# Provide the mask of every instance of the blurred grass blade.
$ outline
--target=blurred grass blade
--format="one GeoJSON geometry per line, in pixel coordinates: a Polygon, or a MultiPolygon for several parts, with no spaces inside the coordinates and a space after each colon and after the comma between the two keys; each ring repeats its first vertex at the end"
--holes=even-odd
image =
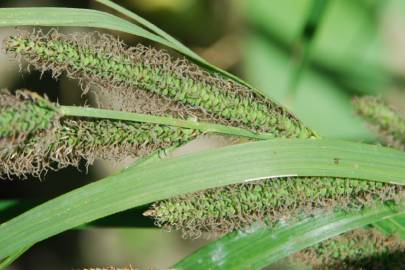
{"type": "Polygon", "coordinates": [[[303,28],[299,37],[296,42],[296,45],[299,52],[295,61],[296,62],[290,76],[289,89],[289,95],[294,96],[297,91],[300,79],[305,68],[308,64],[311,49],[313,41],[319,28],[329,0],[312,0],[307,18],[303,28]]]}
{"type": "Polygon", "coordinates": [[[190,155],[150,162],[146,162],[77,189],[42,204],[0,225],[0,259],[9,256],[20,249],[62,232],[103,217],[155,201],[194,191],[251,180],[288,175],[307,176],[324,176],[347,177],[405,184],[405,153],[395,150],[377,146],[331,140],[274,139],[266,141],[231,146],[190,155]]]}
{"type": "Polygon", "coordinates": [[[311,246],[322,241],[353,229],[361,227],[373,222],[405,213],[405,206],[386,206],[382,205],[375,208],[365,210],[351,213],[340,212],[316,217],[312,217],[294,224],[287,224],[274,229],[258,228],[254,228],[246,232],[233,232],[214,242],[207,245],[175,265],[175,269],[191,269],[195,270],[202,269],[260,269],[303,249],[311,246]]]}
{"type": "MultiPolygon", "coordinates": [[[[1,200],[0,203],[0,213],[4,212],[2,211],[7,211],[8,209],[13,207],[19,203],[17,200],[1,200]]],[[[4,215],[0,215],[0,221],[3,216],[4,215]]]]}

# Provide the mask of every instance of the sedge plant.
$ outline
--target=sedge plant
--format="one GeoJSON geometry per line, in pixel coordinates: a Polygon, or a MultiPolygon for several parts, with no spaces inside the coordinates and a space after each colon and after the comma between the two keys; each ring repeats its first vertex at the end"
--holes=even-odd
{"type": "MultiPolygon", "coordinates": [[[[54,30],[45,34],[36,30],[32,33],[22,33],[11,37],[4,42],[8,54],[41,71],[51,70],[55,78],[64,72],[68,76],[79,80],[84,86],[84,93],[93,85],[112,95],[117,92],[142,91],[151,92],[176,104],[168,107],[167,115],[178,115],[178,106],[187,113],[187,108],[193,108],[202,115],[204,120],[251,130],[259,134],[264,132],[275,137],[300,138],[317,138],[316,134],[283,108],[272,101],[251,91],[243,86],[217,75],[210,75],[185,59],[173,60],[165,53],[143,47],[128,48],[118,40],[110,36],[97,34],[87,35],[63,35],[54,30]]],[[[346,179],[282,178],[269,181],[260,181],[190,194],[156,203],[145,215],[155,217],[157,225],[170,229],[181,230],[186,237],[198,237],[202,232],[223,233],[244,228],[256,222],[273,223],[283,217],[287,219],[304,213],[309,214],[320,209],[328,209],[370,206],[377,201],[400,200],[403,191],[400,186],[346,179]]],[[[171,141],[170,135],[156,133],[151,129],[152,137],[161,138],[167,136],[164,140],[171,141]]],[[[99,139],[102,153],[107,151],[101,148],[109,143],[99,139]]],[[[101,131],[99,137],[105,134],[107,138],[112,138],[108,132],[101,131]]],[[[160,144],[148,138],[143,140],[156,145],[160,144]]],[[[79,150],[84,157],[90,149],[79,150]]],[[[92,160],[90,152],[86,160],[92,160]]],[[[175,138],[180,141],[187,141],[183,138],[175,138]]],[[[96,150],[97,145],[88,147],[96,150]]],[[[78,138],[73,141],[83,141],[78,138]]]]}
{"type": "MultiPolygon", "coordinates": [[[[200,136],[213,133],[254,142],[279,138],[290,139],[321,140],[320,136],[286,109],[256,90],[224,73],[205,68],[183,57],[174,58],[166,52],[141,45],[129,47],[116,37],[102,33],[64,34],[54,29],[46,33],[41,30],[18,33],[3,39],[4,52],[29,70],[33,68],[42,72],[50,71],[55,79],[63,75],[78,81],[85,94],[90,91],[98,98],[97,108],[60,105],[27,90],[19,90],[14,93],[4,89],[0,93],[0,176],[4,178],[32,175],[42,177],[49,170],[58,170],[70,165],[78,166],[83,159],[90,165],[96,159],[120,160],[128,156],[143,158],[159,151],[180,146],[200,136]]],[[[241,183],[199,190],[154,202],[143,215],[153,217],[155,224],[168,230],[180,230],[184,237],[196,238],[207,232],[209,237],[237,231],[245,231],[254,226],[276,227],[281,223],[295,223],[304,217],[320,215],[335,211],[354,213],[386,203],[402,205],[405,192],[402,185],[361,179],[319,175],[308,176],[288,175],[273,178],[247,179],[241,183]]],[[[368,266],[376,257],[379,264],[387,258],[398,258],[397,253],[404,251],[404,240],[396,235],[383,235],[374,229],[360,229],[300,251],[299,257],[286,259],[292,264],[301,263],[311,264],[316,269],[359,264],[368,266]]],[[[405,119],[378,99],[367,97],[356,99],[354,103],[360,115],[364,117],[389,139],[386,144],[402,149],[405,141],[405,119]]],[[[179,44],[163,35],[175,48],[179,44]]],[[[332,163],[337,166],[342,162],[337,156],[332,163]]]]}

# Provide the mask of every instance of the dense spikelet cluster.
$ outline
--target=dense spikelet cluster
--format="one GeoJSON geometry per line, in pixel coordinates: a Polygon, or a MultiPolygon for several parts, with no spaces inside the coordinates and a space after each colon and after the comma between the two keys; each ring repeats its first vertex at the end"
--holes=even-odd
{"type": "MultiPolygon", "coordinates": [[[[79,166],[80,160],[85,159],[89,165],[97,158],[118,160],[127,156],[139,157],[157,150],[184,143],[196,137],[200,132],[195,130],[148,123],[107,120],[62,117],[57,121],[53,121],[51,126],[47,125],[40,125],[32,122],[37,126],[27,129],[24,124],[21,133],[25,135],[28,129],[31,133],[15,143],[14,136],[3,136],[0,151],[0,176],[9,175],[24,176],[28,174],[38,176],[50,169],[59,169],[70,165],[79,166]]],[[[19,106],[20,110],[14,112],[20,114],[18,119],[29,119],[30,115],[23,116],[24,113],[41,112],[38,116],[44,116],[46,120],[52,119],[46,114],[42,113],[40,104],[34,101],[29,100],[19,106]],[[38,108],[33,108],[38,105],[38,108]]],[[[12,97],[9,92],[4,96],[12,101],[12,97]]],[[[57,110],[57,104],[50,104],[49,106],[57,110]]],[[[16,136],[21,137],[18,130],[16,136]]]]}
{"type": "Polygon", "coordinates": [[[387,236],[374,229],[357,229],[324,241],[312,247],[306,249],[292,256],[288,259],[290,263],[310,266],[315,270],[339,269],[354,270],[362,269],[373,270],[398,270],[405,269],[405,242],[395,235],[387,236]]]}
{"type": "Polygon", "coordinates": [[[15,143],[26,138],[31,134],[41,130],[51,128],[58,119],[60,115],[57,111],[55,106],[45,98],[43,98],[31,92],[24,90],[17,91],[15,95],[12,95],[7,89],[0,89],[0,141],[7,137],[13,139],[15,143]]]}
{"type": "MultiPolygon", "coordinates": [[[[209,73],[185,59],[173,59],[166,53],[140,45],[130,48],[111,36],[102,34],[64,35],[53,30],[46,34],[39,31],[21,33],[5,40],[4,45],[6,52],[40,71],[50,70],[55,78],[64,73],[69,77],[77,79],[84,85],[85,91],[91,87],[98,89],[99,96],[109,99],[108,107],[130,111],[176,116],[182,118],[194,116],[199,120],[224,124],[271,134],[278,138],[316,138],[316,134],[279,105],[246,87],[217,74],[209,73]]],[[[347,179],[311,178],[288,178],[271,180],[227,186],[185,195],[155,203],[145,214],[154,217],[158,225],[170,229],[182,230],[185,236],[195,237],[206,231],[213,233],[221,233],[243,228],[257,222],[271,224],[279,219],[288,218],[301,214],[310,214],[327,209],[346,208],[361,208],[381,201],[398,200],[403,196],[403,190],[399,186],[347,179]]],[[[93,147],[89,141],[86,145],[85,151],[79,150],[83,145],[78,138],[79,147],[64,144],[61,148],[53,148],[52,152],[61,153],[68,156],[68,164],[78,161],[69,157],[70,152],[92,161],[93,155],[87,156],[83,155],[89,148],[99,155],[107,150],[96,151],[100,146],[93,147]],[[58,149],[70,149],[65,152],[58,149]]],[[[170,143],[186,140],[196,135],[196,131],[176,129],[179,133],[167,135],[170,143]]],[[[138,126],[136,130],[143,131],[151,147],[155,146],[164,147],[168,145],[155,139],[153,127],[149,126],[143,129],[138,126]]],[[[101,122],[97,122],[90,130],[100,130],[107,140],[116,133],[103,130],[101,122]]],[[[80,135],[83,129],[82,125],[67,121],[61,125],[81,126],[76,134],[80,135]]],[[[132,130],[121,138],[131,137],[132,130]]],[[[99,139],[103,141],[103,135],[99,134],[99,139]]],[[[113,125],[109,120],[105,125],[113,125]]],[[[87,136],[91,142],[92,135],[87,136]]],[[[83,125],[89,125],[88,120],[83,125]]]]}
{"type": "Polygon", "coordinates": [[[404,150],[405,148],[405,118],[394,108],[385,103],[381,98],[370,96],[364,96],[366,97],[356,98],[353,100],[357,113],[361,116],[365,118],[365,120],[371,124],[372,128],[376,130],[380,137],[387,145],[404,150]]]}
{"type": "Polygon", "coordinates": [[[185,59],[173,59],[166,53],[140,45],[129,49],[120,41],[108,35],[102,35],[97,33],[88,35],[64,35],[53,30],[46,34],[38,31],[31,33],[23,33],[11,37],[5,40],[4,45],[8,53],[24,60],[35,68],[42,71],[51,70],[55,78],[64,72],[70,77],[78,79],[87,86],[93,85],[105,90],[113,91],[126,89],[132,91],[144,91],[155,94],[171,102],[175,102],[192,110],[199,111],[198,115],[216,122],[247,128],[252,130],[274,134],[275,137],[290,137],[309,138],[316,135],[291,114],[272,101],[231,80],[224,78],[217,74],[211,74],[185,59]]]}
{"type": "Polygon", "coordinates": [[[146,215],[154,216],[158,226],[162,226],[168,229],[182,230],[184,237],[199,237],[202,232],[208,232],[222,234],[233,230],[242,229],[254,223],[264,223],[270,226],[280,220],[289,221],[300,216],[306,216],[334,209],[360,209],[366,206],[371,206],[377,202],[384,202],[389,200],[398,201],[405,196],[405,189],[400,186],[368,181],[333,178],[312,178],[282,178],[227,186],[185,195],[155,203],[146,215]]]}
{"type": "MultiPolygon", "coordinates": [[[[372,205],[389,200],[403,200],[405,194],[402,186],[350,179],[342,179],[320,178],[306,178],[277,179],[252,183],[235,185],[189,194],[155,203],[145,214],[154,217],[157,225],[170,230],[182,230],[184,237],[197,237],[203,232],[217,233],[221,234],[237,229],[242,229],[254,223],[265,223],[269,225],[278,220],[297,216],[301,214],[306,215],[338,208],[345,209],[354,209],[372,205]]],[[[392,145],[399,146],[403,145],[405,132],[405,122],[394,109],[390,108],[377,98],[368,97],[354,100],[359,112],[372,123],[378,126],[379,130],[384,132],[386,139],[388,134],[392,145]]]]}

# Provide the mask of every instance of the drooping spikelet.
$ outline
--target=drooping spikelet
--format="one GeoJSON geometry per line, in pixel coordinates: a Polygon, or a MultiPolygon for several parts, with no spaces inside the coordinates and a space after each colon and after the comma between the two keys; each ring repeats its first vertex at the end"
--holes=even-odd
{"type": "MultiPolygon", "coordinates": [[[[107,35],[96,34],[88,35],[63,35],[53,30],[47,34],[38,31],[33,33],[24,33],[10,37],[3,43],[7,52],[21,59],[41,71],[51,70],[56,77],[65,72],[71,78],[79,79],[86,87],[95,86],[105,96],[110,99],[110,107],[125,107],[125,110],[145,113],[166,114],[184,118],[193,115],[202,120],[245,128],[258,132],[267,132],[275,137],[294,138],[312,138],[317,137],[313,131],[306,127],[295,117],[280,106],[268,99],[233,81],[205,71],[184,59],[173,60],[165,53],[139,45],[133,48],[128,48],[119,41],[107,35]],[[126,105],[126,97],[140,98],[134,103],[132,98],[126,105]],[[158,105],[151,108],[146,100],[158,105]]],[[[181,229],[186,236],[197,236],[203,231],[216,232],[221,233],[248,226],[255,222],[272,223],[285,215],[289,217],[301,212],[307,214],[325,207],[330,208],[361,207],[382,201],[401,198],[402,188],[392,185],[346,179],[310,178],[292,178],[268,180],[252,183],[236,185],[194,193],[179,197],[158,202],[146,214],[156,217],[157,223],[169,229],[181,229]]]]}
{"type": "Polygon", "coordinates": [[[11,37],[5,40],[4,44],[6,52],[24,60],[37,69],[42,71],[51,70],[56,77],[65,72],[69,77],[81,80],[83,84],[97,86],[103,90],[116,91],[136,92],[142,91],[151,93],[164,98],[169,102],[181,105],[182,109],[194,110],[198,117],[203,119],[272,134],[276,137],[290,137],[309,138],[316,135],[291,114],[272,101],[231,80],[223,78],[219,75],[209,73],[185,59],[173,60],[167,53],[139,45],[129,49],[120,41],[108,35],[102,35],[97,33],[88,35],[63,35],[52,29],[47,35],[39,31],[31,33],[23,33],[11,37]]]}
{"type": "Polygon", "coordinates": [[[184,195],[155,203],[145,215],[154,216],[157,225],[169,229],[181,230],[185,237],[198,237],[203,232],[221,234],[231,231],[245,228],[254,223],[261,223],[267,225],[274,225],[278,220],[291,221],[298,217],[339,209],[360,209],[366,206],[371,206],[377,202],[384,202],[389,200],[398,201],[405,196],[405,189],[400,186],[386,184],[379,182],[333,178],[297,178],[281,178],[227,186],[184,195]]]}
{"type": "Polygon", "coordinates": [[[27,138],[31,134],[40,130],[52,128],[52,127],[58,120],[60,116],[55,106],[45,98],[39,96],[32,92],[24,90],[17,91],[15,95],[12,95],[7,89],[0,89],[0,140],[1,140],[7,137],[12,137],[14,141],[27,138]]]}
{"type": "Polygon", "coordinates": [[[397,148],[401,150],[405,150],[405,118],[394,108],[390,106],[380,98],[371,96],[366,96],[364,97],[356,98],[352,101],[354,105],[358,114],[364,118],[367,122],[371,124],[372,128],[376,130],[382,140],[388,145],[397,148]]]}
{"type": "MultiPolygon", "coordinates": [[[[312,178],[297,178],[286,179],[273,179],[252,183],[235,185],[203,191],[161,201],[154,204],[145,214],[154,217],[157,225],[170,230],[181,230],[186,237],[198,237],[202,232],[225,233],[237,229],[241,229],[258,222],[269,225],[281,219],[292,217],[302,214],[306,215],[338,208],[349,210],[355,208],[360,208],[389,200],[399,201],[405,198],[405,187],[352,179],[312,178]]],[[[355,100],[359,113],[365,116],[386,135],[390,135],[391,142],[395,141],[397,146],[404,145],[405,121],[393,110],[377,99],[369,97],[355,100]]]]}
{"type": "Polygon", "coordinates": [[[310,266],[315,270],[339,269],[352,270],[364,269],[371,270],[384,270],[405,269],[405,241],[396,235],[386,236],[374,229],[357,229],[324,241],[312,247],[306,249],[291,256],[286,260],[290,263],[299,265],[310,266]]]}
{"type": "MultiPolygon", "coordinates": [[[[162,149],[184,143],[196,137],[200,132],[192,129],[180,128],[148,123],[123,121],[60,117],[57,122],[53,120],[52,124],[44,125],[38,120],[41,125],[35,123],[35,128],[26,129],[25,124],[11,136],[3,136],[0,145],[0,176],[10,175],[23,176],[30,174],[38,176],[50,169],[59,169],[71,165],[78,166],[80,161],[84,158],[89,165],[97,158],[118,160],[127,156],[139,157],[158,149],[162,149]],[[17,143],[13,143],[15,136],[23,137],[17,143]],[[31,134],[26,136],[27,129],[31,134]]],[[[46,113],[42,113],[42,104],[30,99],[18,105],[19,111],[8,111],[2,107],[1,111],[20,113],[18,119],[29,119],[32,112],[41,111],[37,116],[41,116],[46,120],[51,118],[46,113]]],[[[58,106],[48,102],[54,113],[58,111],[58,106]]],[[[9,92],[3,96],[11,100],[14,99],[9,92]]],[[[33,93],[28,96],[35,96],[33,93]]]]}

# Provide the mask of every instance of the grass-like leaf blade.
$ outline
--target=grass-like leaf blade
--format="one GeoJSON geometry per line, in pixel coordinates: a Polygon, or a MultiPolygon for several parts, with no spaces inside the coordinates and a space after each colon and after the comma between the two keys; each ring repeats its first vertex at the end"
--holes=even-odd
{"type": "Polygon", "coordinates": [[[99,28],[123,32],[142,37],[162,44],[171,47],[173,47],[172,43],[155,34],[148,31],[143,28],[118,17],[108,13],[90,9],[67,8],[49,7],[33,7],[29,8],[0,8],[0,27],[31,26],[51,26],[74,27],[86,27],[99,28]]]}
{"type": "Polygon", "coordinates": [[[309,247],[329,238],[376,221],[388,218],[405,213],[405,205],[393,206],[382,206],[351,213],[339,212],[306,219],[297,223],[284,225],[274,229],[258,228],[244,232],[233,232],[216,241],[200,249],[193,254],[187,257],[174,266],[177,270],[194,269],[192,270],[205,269],[260,269],[303,249],[309,247]]]}
{"type": "Polygon", "coordinates": [[[178,41],[140,16],[110,1],[99,1],[99,2],[112,8],[121,13],[134,19],[139,23],[154,31],[154,33],[138,25],[116,16],[105,12],[89,9],[49,7],[8,8],[0,8],[0,27],[31,26],[35,26],[88,27],[105,29],[123,32],[142,37],[169,47],[188,57],[194,61],[210,70],[218,72],[232,79],[250,87],[257,92],[261,91],[254,88],[244,81],[236,76],[209,63],[178,41]]]}
{"type": "Polygon", "coordinates": [[[200,153],[151,162],[146,162],[77,189],[51,200],[28,211],[11,220],[0,225],[0,258],[4,258],[23,248],[62,232],[103,217],[138,206],[185,193],[255,179],[287,175],[310,176],[326,176],[347,177],[405,184],[405,154],[399,151],[377,146],[330,140],[275,139],[261,142],[244,144],[206,151],[200,153]]]}

